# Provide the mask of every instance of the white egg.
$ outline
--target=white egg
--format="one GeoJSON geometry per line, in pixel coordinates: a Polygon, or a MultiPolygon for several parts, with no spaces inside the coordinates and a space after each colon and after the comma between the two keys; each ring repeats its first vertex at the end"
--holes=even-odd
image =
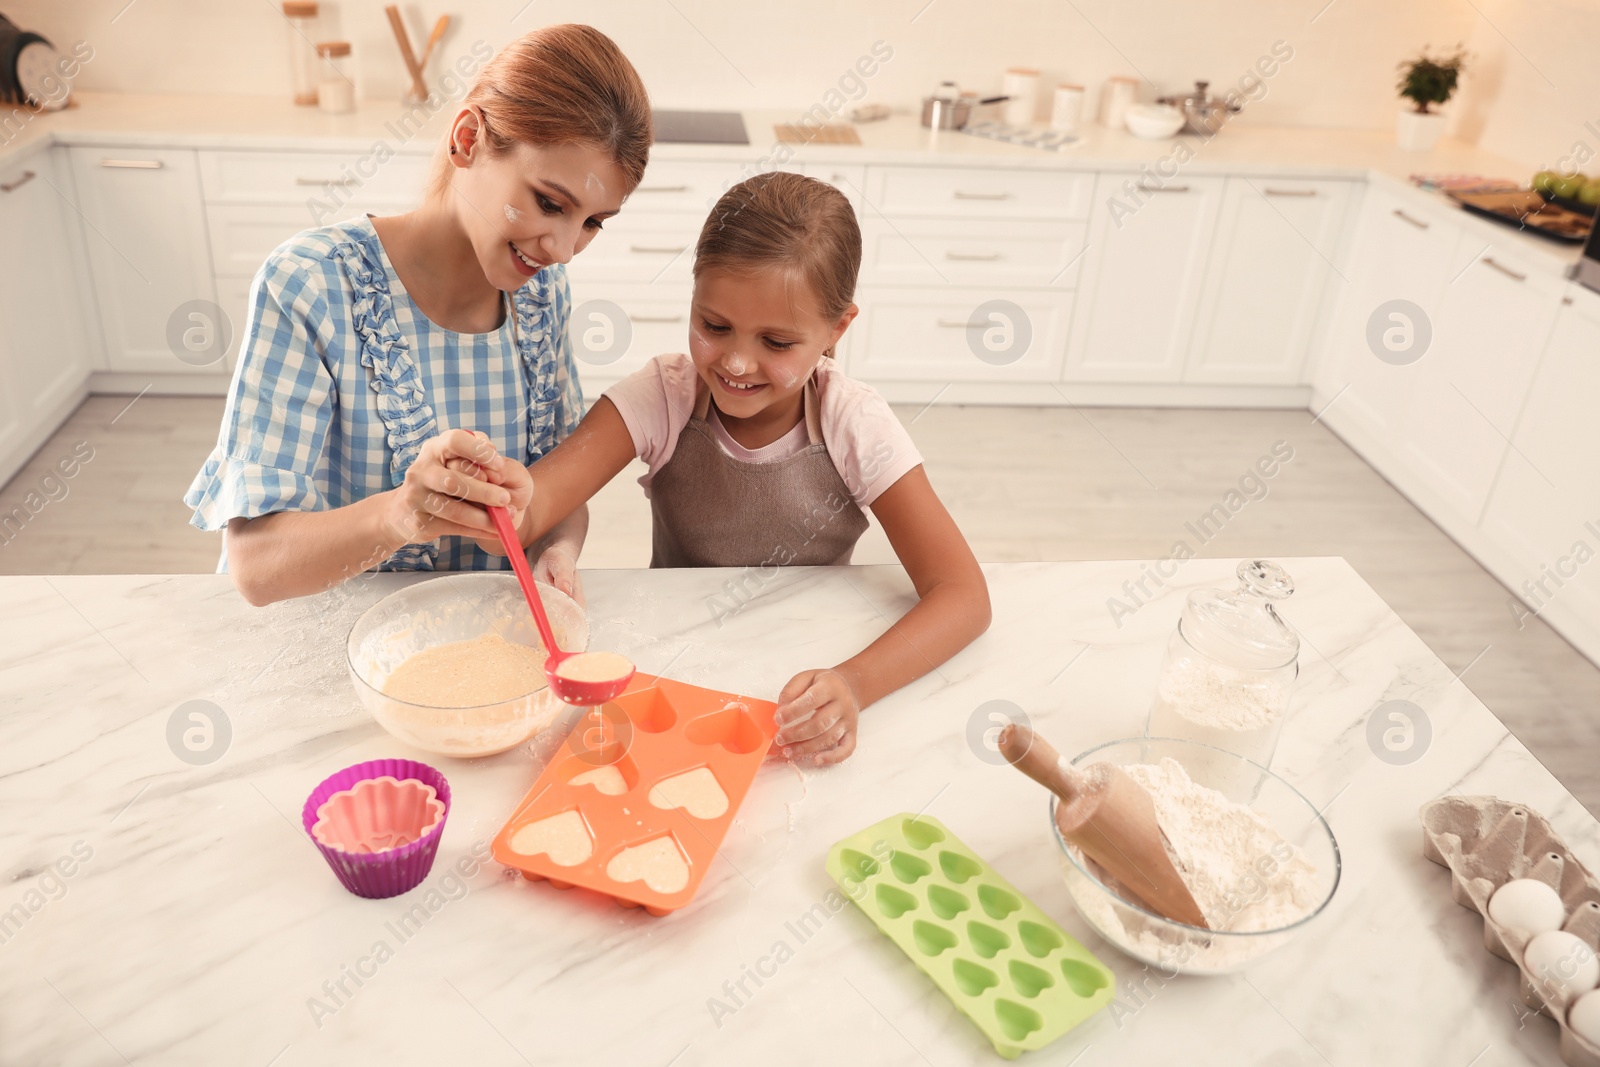
{"type": "Polygon", "coordinates": [[[1572,933],[1558,930],[1540,933],[1529,942],[1525,951],[1524,961],[1533,984],[1548,994],[1562,1000],[1593,990],[1600,982],[1600,960],[1587,942],[1572,933]]]}
{"type": "Polygon", "coordinates": [[[1600,1045],[1600,989],[1589,992],[1578,998],[1569,1011],[1568,1020],[1569,1027],[1580,1036],[1592,1043],[1600,1045]]]}
{"type": "Polygon", "coordinates": [[[1509,881],[1496,890],[1489,902],[1488,911],[1490,918],[1500,925],[1524,931],[1531,935],[1561,929],[1565,919],[1564,905],[1557,891],[1542,881],[1524,878],[1509,881]]]}

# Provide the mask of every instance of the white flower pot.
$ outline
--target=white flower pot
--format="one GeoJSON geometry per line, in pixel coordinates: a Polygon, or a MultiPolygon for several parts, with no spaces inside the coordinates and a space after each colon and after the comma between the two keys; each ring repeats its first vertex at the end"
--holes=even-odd
{"type": "Polygon", "coordinates": [[[1439,112],[1421,113],[1404,107],[1397,115],[1397,144],[1403,150],[1421,152],[1431,151],[1444,132],[1447,117],[1439,112]]]}

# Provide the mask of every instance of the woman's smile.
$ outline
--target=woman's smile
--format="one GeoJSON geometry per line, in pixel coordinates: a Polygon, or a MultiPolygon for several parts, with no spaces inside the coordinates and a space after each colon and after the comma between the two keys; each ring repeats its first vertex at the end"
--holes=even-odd
{"type": "Polygon", "coordinates": [[[512,254],[513,263],[521,274],[530,277],[549,264],[532,259],[524,254],[514,243],[507,241],[512,254]]]}

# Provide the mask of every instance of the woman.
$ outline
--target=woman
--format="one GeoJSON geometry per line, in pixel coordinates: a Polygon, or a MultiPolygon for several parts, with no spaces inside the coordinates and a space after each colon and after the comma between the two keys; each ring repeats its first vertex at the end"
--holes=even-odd
{"type": "MultiPolygon", "coordinates": [[[[368,569],[508,569],[483,504],[506,504],[521,526],[528,490],[525,467],[567,437],[583,413],[568,331],[570,296],[564,265],[590,241],[642,179],[652,138],[649,101],[637,73],[609,38],[589,26],[561,25],[534,31],[508,46],[486,65],[452,122],[421,207],[401,216],[357,219],[301,233],[274,251],[254,280],[244,338],[217,444],[184,498],[201,530],[226,529],[221,563],[247,601],[257,605],[317,592],[368,569]]],[[[534,544],[537,577],[577,596],[576,561],[587,527],[587,512],[579,510],[534,544]]]]}

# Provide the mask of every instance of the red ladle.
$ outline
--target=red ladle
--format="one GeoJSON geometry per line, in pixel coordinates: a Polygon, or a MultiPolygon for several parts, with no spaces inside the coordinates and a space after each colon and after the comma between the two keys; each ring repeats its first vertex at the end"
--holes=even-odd
{"type": "Polygon", "coordinates": [[[606,703],[622,693],[634,676],[635,668],[620,655],[602,652],[570,653],[559,649],[517,533],[506,509],[500,506],[486,506],[511,562],[513,569],[526,598],[547,653],[544,670],[552,690],[565,704],[582,707],[593,707],[606,703]],[[601,678],[564,676],[561,667],[587,666],[590,660],[604,666],[604,660],[612,657],[626,664],[626,674],[601,678]]]}

